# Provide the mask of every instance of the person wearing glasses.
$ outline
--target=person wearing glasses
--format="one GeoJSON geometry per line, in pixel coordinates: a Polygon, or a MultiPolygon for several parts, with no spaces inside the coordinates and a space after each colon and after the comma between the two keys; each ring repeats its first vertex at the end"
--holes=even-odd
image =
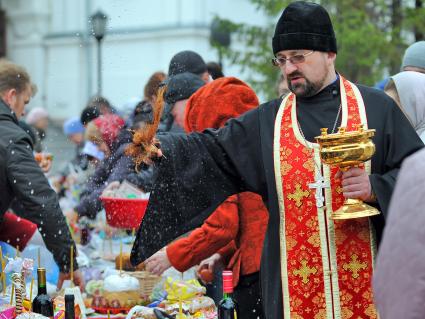
{"type": "Polygon", "coordinates": [[[158,177],[145,215],[138,232],[131,258],[134,265],[143,261],[178,236],[200,225],[219,204],[232,194],[248,191],[260,194],[269,211],[269,221],[263,249],[261,268],[261,288],[266,318],[378,318],[373,301],[371,282],[374,256],[385,222],[388,206],[400,166],[404,158],[422,148],[423,144],[398,106],[383,92],[351,82],[336,71],[337,43],[329,14],[322,6],[309,2],[296,1],[286,7],[277,23],[272,43],[275,64],[286,78],[291,93],[282,98],[263,104],[238,118],[229,120],[223,128],[186,135],[158,135],[161,151],[157,153],[158,177]],[[320,162],[319,146],[313,142],[323,128],[334,134],[343,125],[347,131],[355,129],[361,124],[376,130],[373,140],[377,149],[369,165],[354,167],[343,173],[320,162]],[[329,215],[343,204],[344,198],[360,199],[377,207],[382,214],[369,218],[333,221],[329,215]]]}

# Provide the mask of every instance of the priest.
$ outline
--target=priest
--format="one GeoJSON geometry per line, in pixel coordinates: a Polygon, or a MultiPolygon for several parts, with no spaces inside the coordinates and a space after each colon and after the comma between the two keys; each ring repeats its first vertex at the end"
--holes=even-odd
{"type": "Polygon", "coordinates": [[[332,23],[326,10],[318,4],[307,2],[292,2],[283,12],[277,23],[272,43],[274,56],[273,63],[280,68],[292,93],[283,98],[266,103],[234,120],[230,120],[224,128],[187,135],[160,135],[162,157],[158,161],[158,178],[145,216],[138,231],[131,258],[134,264],[141,262],[180,235],[200,225],[228,195],[246,191],[256,192],[261,195],[269,210],[269,222],[263,250],[261,269],[261,284],[266,318],[377,318],[372,296],[371,279],[376,248],[384,226],[388,205],[400,165],[404,158],[421,148],[423,144],[398,106],[382,92],[364,86],[351,83],[335,70],[337,46],[332,23]],[[314,141],[325,126],[331,134],[341,126],[353,131],[360,124],[377,131],[373,139],[377,149],[372,159],[361,168],[352,168],[344,173],[321,163],[318,146],[314,141]],[[331,213],[342,205],[344,197],[364,200],[377,207],[382,213],[375,217],[335,221],[330,218],[331,213]]]}

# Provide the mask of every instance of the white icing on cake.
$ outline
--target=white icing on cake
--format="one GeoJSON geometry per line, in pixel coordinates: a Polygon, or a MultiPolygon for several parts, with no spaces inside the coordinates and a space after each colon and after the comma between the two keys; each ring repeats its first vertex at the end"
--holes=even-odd
{"type": "Polygon", "coordinates": [[[16,315],[16,319],[49,319],[49,318],[44,316],[37,313],[29,312],[26,312],[22,313],[17,316],[16,315]]]}
{"type": "Polygon", "coordinates": [[[104,287],[103,287],[105,291],[113,292],[132,291],[136,291],[140,289],[140,285],[138,280],[135,278],[125,274],[121,274],[123,275],[111,275],[105,278],[104,281],[104,287]]]}

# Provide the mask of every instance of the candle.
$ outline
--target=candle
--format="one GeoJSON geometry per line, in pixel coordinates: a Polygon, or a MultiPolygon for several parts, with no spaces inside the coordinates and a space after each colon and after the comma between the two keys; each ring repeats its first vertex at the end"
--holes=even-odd
{"type": "Polygon", "coordinates": [[[10,299],[10,305],[12,305],[14,293],[14,285],[12,282],[12,287],[10,299]]]}
{"type": "MultiPolygon", "coordinates": [[[[3,291],[3,296],[7,295],[6,294],[6,273],[3,272],[2,275],[3,291]]],[[[5,264],[4,260],[0,261],[2,262],[2,269],[4,269],[5,265],[5,264]]]]}
{"type": "Polygon", "coordinates": [[[132,231],[132,237],[136,236],[135,235],[135,228],[133,228],[132,231]]]}
{"type": "Polygon", "coordinates": [[[41,258],[40,255],[41,257],[40,247],[38,249],[38,268],[41,268],[41,258]]]}
{"type": "Polygon", "coordinates": [[[110,319],[110,310],[107,310],[107,318],[110,319]]]}
{"type": "MultiPolygon", "coordinates": [[[[2,261],[3,269],[5,268],[5,261],[6,259],[7,261],[9,257],[7,253],[5,257],[7,257],[2,261]]],[[[6,287],[6,273],[4,277],[3,276],[4,283],[4,287],[6,287]]]]}
{"type": "Polygon", "coordinates": [[[120,250],[119,261],[119,265],[120,275],[122,272],[122,241],[120,241],[120,250]]]}
{"type": "Polygon", "coordinates": [[[5,295],[6,291],[6,284],[5,286],[6,279],[5,275],[6,276],[4,271],[5,265],[3,258],[2,248],[0,245],[0,261],[2,269],[1,274],[3,290],[3,295],[5,295]]]}
{"type": "Polygon", "coordinates": [[[32,278],[30,286],[30,301],[32,304],[32,296],[33,290],[34,278],[32,278]]]}
{"type": "Polygon", "coordinates": [[[71,254],[70,269],[70,273],[71,287],[73,287],[73,267],[74,251],[74,247],[75,246],[71,245],[71,252],[70,256],[71,254]]]}
{"type": "Polygon", "coordinates": [[[182,303],[181,294],[180,292],[179,299],[179,317],[182,317],[183,312],[182,309],[182,303]]]}
{"type": "Polygon", "coordinates": [[[17,245],[16,248],[16,253],[15,257],[19,257],[19,245],[17,245]]]}
{"type": "Polygon", "coordinates": [[[102,240],[102,255],[104,258],[105,254],[105,240],[106,239],[102,240]]]}

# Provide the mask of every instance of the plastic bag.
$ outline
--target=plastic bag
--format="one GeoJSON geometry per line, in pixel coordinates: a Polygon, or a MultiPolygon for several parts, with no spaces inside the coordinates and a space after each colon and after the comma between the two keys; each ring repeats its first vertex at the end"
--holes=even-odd
{"type": "Polygon", "coordinates": [[[195,279],[185,281],[181,280],[178,280],[168,277],[165,283],[165,289],[167,293],[167,299],[171,301],[178,301],[182,300],[182,301],[191,299],[199,295],[203,295],[206,293],[206,289],[195,279]]]}

